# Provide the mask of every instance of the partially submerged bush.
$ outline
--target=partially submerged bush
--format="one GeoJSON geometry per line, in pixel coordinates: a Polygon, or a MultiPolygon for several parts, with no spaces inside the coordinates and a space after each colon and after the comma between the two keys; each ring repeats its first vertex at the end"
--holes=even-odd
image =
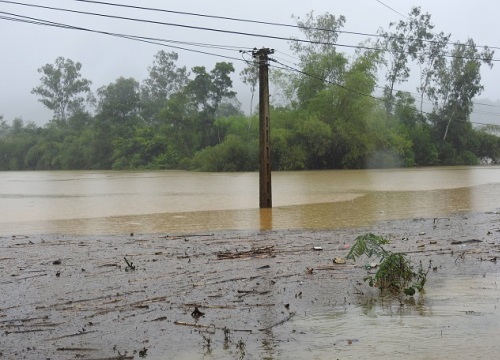
{"type": "Polygon", "coordinates": [[[361,236],[358,236],[347,257],[349,259],[355,260],[365,254],[369,258],[373,256],[379,257],[380,259],[377,271],[374,275],[368,275],[363,279],[372,287],[377,287],[382,291],[387,290],[396,295],[404,294],[412,296],[416,291],[422,291],[425,284],[430,265],[428,269],[424,271],[421,261],[417,271],[415,272],[410,262],[404,253],[395,253],[385,250],[382,245],[389,244],[388,240],[380,236],[369,233],[361,236]]]}

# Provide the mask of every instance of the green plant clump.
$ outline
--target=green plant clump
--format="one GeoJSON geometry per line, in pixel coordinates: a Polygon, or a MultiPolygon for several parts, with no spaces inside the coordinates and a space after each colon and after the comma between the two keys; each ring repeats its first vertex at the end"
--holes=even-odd
{"type": "Polygon", "coordinates": [[[367,275],[364,279],[370,286],[379,288],[382,292],[387,290],[393,294],[398,295],[403,293],[410,296],[414,295],[416,290],[420,292],[422,291],[426,282],[428,273],[430,266],[425,271],[421,262],[417,271],[414,271],[410,261],[404,253],[395,253],[385,250],[382,245],[389,244],[388,240],[380,236],[369,233],[361,236],[358,236],[347,257],[349,259],[355,260],[363,255],[369,257],[376,256],[380,258],[380,262],[377,272],[373,275],[367,275]]]}

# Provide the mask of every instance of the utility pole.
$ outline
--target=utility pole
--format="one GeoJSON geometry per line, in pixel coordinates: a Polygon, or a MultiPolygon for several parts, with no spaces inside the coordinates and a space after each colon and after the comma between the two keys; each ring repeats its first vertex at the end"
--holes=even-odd
{"type": "Polygon", "coordinates": [[[267,48],[261,48],[260,50],[254,49],[253,56],[257,61],[259,65],[259,150],[260,169],[259,176],[259,184],[260,196],[259,200],[260,208],[272,208],[271,174],[270,143],[269,103],[269,81],[268,77],[269,63],[269,54],[273,54],[274,50],[267,48]]]}

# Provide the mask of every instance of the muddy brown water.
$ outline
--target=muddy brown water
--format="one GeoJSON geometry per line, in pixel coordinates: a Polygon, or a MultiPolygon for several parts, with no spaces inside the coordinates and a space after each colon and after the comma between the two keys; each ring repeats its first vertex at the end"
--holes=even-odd
{"type": "Polygon", "coordinates": [[[161,232],[185,232],[215,230],[325,229],[362,226],[381,220],[437,216],[466,211],[487,211],[498,207],[500,196],[500,166],[456,167],[380,170],[274,172],[272,176],[273,210],[258,210],[258,173],[197,173],[177,171],[164,171],[108,172],[104,171],[28,172],[0,172],[0,234],[53,233],[94,234],[98,233],[161,232]]]}
{"type": "MultiPolygon", "coordinates": [[[[359,178],[348,176],[352,197],[325,203],[324,186],[344,173],[322,172],[316,180],[307,180],[308,173],[290,173],[294,189],[304,188],[314,193],[318,202],[305,204],[297,193],[285,204],[265,213],[244,205],[220,203],[217,210],[203,209],[211,200],[196,211],[183,211],[162,198],[157,202],[173,212],[155,213],[149,208],[137,215],[139,207],[113,209],[105,200],[126,205],[133,199],[146,207],[156,197],[147,194],[156,187],[141,182],[159,182],[162,188],[173,173],[81,173],[82,183],[74,173],[42,173],[42,181],[31,173],[2,174],[1,202],[12,207],[10,212],[1,207],[0,264],[0,358],[11,359],[228,359],[396,359],[409,357],[417,359],[492,359],[500,352],[499,274],[500,254],[500,216],[498,211],[498,168],[456,168],[429,170],[418,184],[412,171],[380,171],[369,175],[377,179],[369,189],[366,173],[359,178]],[[383,297],[363,283],[365,259],[334,266],[333,257],[344,257],[356,236],[369,231],[389,237],[392,251],[405,251],[415,263],[431,261],[436,270],[430,272],[425,292],[402,301],[383,297]],[[68,194],[75,184],[92,192],[88,196],[68,194]],[[444,171],[449,181],[437,188],[433,180],[444,171]],[[205,315],[197,319],[190,316],[196,305],[205,315]],[[95,176],[103,190],[86,183],[95,176]],[[126,272],[125,256],[137,269],[126,272]],[[221,259],[219,254],[241,254],[238,258],[221,259]],[[126,198],[104,195],[112,189],[126,198]],[[162,225],[165,219],[182,219],[186,220],[162,225]],[[57,196],[38,186],[43,181],[57,196]],[[117,181],[110,185],[101,179],[106,176],[117,181]],[[129,188],[131,178],[142,186],[129,188]],[[32,188],[22,197],[23,185],[32,188]],[[34,210],[43,203],[46,212],[34,210]],[[218,230],[226,223],[231,230],[218,230]]],[[[201,174],[197,187],[214,177],[255,178],[255,174],[201,174]]],[[[339,190],[335,196],[347,196],[339,190]]],[[[174,172],[180,178],[187,174],[174,172]]]]}

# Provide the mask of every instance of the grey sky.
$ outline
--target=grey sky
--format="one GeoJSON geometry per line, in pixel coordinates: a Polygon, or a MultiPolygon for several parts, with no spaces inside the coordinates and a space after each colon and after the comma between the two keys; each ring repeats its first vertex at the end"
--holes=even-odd
{"type": "MultiPolygon", "coordinates": [[[[93,90],[116,80],[119,76],[132,77],[141,82],[147,75],[147,67],[152,64],[153,57],[159,50],[176,51],[179,55],[178,66],[205,66],[210,70],[217,61],[232,61],[236,69],[233,79],[240,102],[247,104],[250,96],[249,91],[240,83],[238,74],[245,65],[241,62],[98,34],[9,21],[0,19],[0,72],[0,112],[8,122],[17,117],[43,124],[51,118],[51,114],[31,93],[31,89],[39,84],[40,75],[36,70],[47,63],[52,63],[59,55],[82,63],[82,75],[93,81],[93,90]]],[[[151,0],[136,1],[128,0],[110,0],[109,2],[170,10],[293,24],[292,14],[302,17],[312,9],[316,15],[328,12],[337,16],[344,15],[347,20],[343,30],[375,34],[380,27],[387,29],[390,22],[403,18],[376,0],[288,0],[284,1],[187,0],[182,2],[151,0]]],[[[0,11],[25,16],[97,30],[182,41],[187,41],[253,48],[265,46],[275,49],[277,58],[293,62],[288,43],[284,41],[134,22],[41,9],[0,2],[0,11]]],[[[436,32],[451,33],[454,41],[464,41],[470,36],[478,45],[499,46],[496,25],[500,7],[498,0],[461,1],[453,0],[383,0],[384,4],[403,14],[407,14],[413,6],[421,6],[423,11],[431,13],[436,32]]],[[[71,0],[18,0],[23,3],[55,7],[136,18],[284,37],[301,37],[300,33],[294,29],[163,13],[157,13],[91,4],[87,4],[71,0]]],[[[500,100],[500,61],[491,69],[483,72],[484,91],[480,99],[500,100]]],[[[338,43],[357,45],[366,37],[341,35],[338,43]]],[[[200,50],[241,58],[240,53],[210,49],[196,48],[200,50]]],[[[415,85],[409,84],[406,89],[415,92],[415,85]]],[[[485,122],[495,121],[494,117],[484,117],[485,122]]],[[[500,60],[500,50],[496,50],[495,58],[500,60]]]]}

